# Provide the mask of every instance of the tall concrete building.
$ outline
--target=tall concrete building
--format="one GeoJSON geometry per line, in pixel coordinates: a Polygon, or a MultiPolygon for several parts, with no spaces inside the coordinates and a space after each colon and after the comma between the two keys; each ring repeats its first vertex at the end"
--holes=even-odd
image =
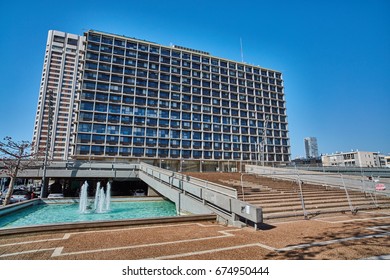
{"type": "Polygon", "coordinates": [[[317,158],[319,157],[317,140],[316,137],[308,137],[304,139],[305,149],[306,154],[306,158],[317,158]]]}
{"type": "MultiPolygon", "coordinates": [[[[216,170],[239,163],[246,162],[270,164],[290,162],[290,152],[286,106],[282,73],[278,71],[213,56],[206,52],[178,46],[165,46],[150,42],[112,34],[90,30],[79,38],[79,42],[85,40],[85,52],[80,83],[80,93],[73,96],[78,105],[71,103],[77,114],[75,123],[69,116],[70,126],[74,124],[75,139],[67,138],[74,148],[69,147],[68,151],[72,158],[86,160],[138,160],[173,166],[185,164],[212,165],[216,170]]],[[[78,51],[82,53],[80,44],[78,51]]],[[[75,83],[77,75],[73,75],[75,83]]],[[[54,149],[58,143],[54,141],[54,149]]]]}
{"type": "Polygon", "coordinates": [[[48,157],[52,159],[61,160],[67,160],[73,153],[74,132],[76,117],[75,110],[77,105],[75,102],[78,98],[78,87],[82,72],[82,62],[84,46],[84,37],[63,32],[50,30],[48,34],[41,81],[32,142],[34,145],[34,151],[44,153],[48,147],[48,157]]]}

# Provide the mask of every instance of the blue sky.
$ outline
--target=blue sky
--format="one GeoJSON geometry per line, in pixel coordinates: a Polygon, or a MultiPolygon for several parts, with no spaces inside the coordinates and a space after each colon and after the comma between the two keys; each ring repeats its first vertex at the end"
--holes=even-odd
{"type": "Polygon", "coordinates": [[[0,106],[0,138],[7,136],[20,140],[31,140],[48,29],[53,29],[81,35],[85,30],[92,29],[144,39],[165,45],[174,44],[207,51],[216,56],[241,61],[240,39],[242,37],[244,62],[281,71],[284,76],[292,154],[293,158],[304,155],[303,138],[310,136],[318,137],[319,153],[329,153],[354,149],[390,153],[390,7],[390,0],[322,1],[262,1],[213,1],[209,0],[187,1],[121,1],[68,1],[0,1],[1,40],[0,49],[0,106]]]}

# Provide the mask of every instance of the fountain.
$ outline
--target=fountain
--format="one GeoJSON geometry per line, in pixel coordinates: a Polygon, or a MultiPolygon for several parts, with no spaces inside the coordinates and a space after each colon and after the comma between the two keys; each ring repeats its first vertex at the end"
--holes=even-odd
{"type": "Polygon", "coordinates": [[[88,205],[88,184],[86,180],[85,182],[81,187],[79,207],[79,212],[84,214],[85,213],[104,213],[110,210],[111,193],[111,186],[110,182],[107,183],[105,192],[104,187],[102,187],[100,182],[97,183],[94,202],[92,207],[88,205]]]}
{"type": "Polygon", "coordinates": [[[88,184],[86,180],[85,182],[81,188],[79,204],[79,212],[81,213],[85,213],[87,212],[88,200],[88,184]]]}

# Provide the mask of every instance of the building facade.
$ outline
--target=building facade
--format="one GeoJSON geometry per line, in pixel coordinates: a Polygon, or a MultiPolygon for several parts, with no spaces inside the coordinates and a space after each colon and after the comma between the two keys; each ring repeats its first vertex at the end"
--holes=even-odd
{"type": "Polygon", "coordinates": [[[45,153],[47,147],[49,158],[57,160],[68,160],[73,154],[74,133],[76,117],[75,110],[77,106],[79,80],[82,73],[82,64],[84,45],[84,37],[63,32],[50,30],[48,36],[39,93],[37,109],[34,126],[33,138],[32,142],[34,146],[35,152],[45,153]]]}
{"type": "MultiPolygon", "coordinates": [[[[68,119],[69,130],[74,123],[74,137],[67,135],[72,146],[68,150],[74,159],[89,160],[132,160],[159,161],[194,162],[261,162],[265,164],[282,164],[290,161],[290,148],[283,80],[281,72],[213,56],[206,52],[175,46],[165,46],[150,42],[112,34],[90,30],[78,41],[84,41],[85,51],[81,73],[80,88],[74,95],[74,103],[70,104],[77,114],[68,119]]],[[[54,150],[59,142],[53,141],[54,150]]],[[[75,82],[78,75],[72,75],[75,82]]]]}
{"type": "Polygon", "coordinates": [[[360,167],[383,167],[381,163],[381,155],[375,152],[353,151],[352,152],[340,153],[329,155],[323,155],[322,160],[323,166],[337,166],[360,167]]]}
{"type": "Polygon", "coordinates": [[[385,156],[384,154],[383,159],[383,167],[390,168],[390,155],[385,156]]]}
{"type": "Polygon", "coordinates": [[[317,158],[319,157],[317,140],[316,137],[308,137],[304,139],[305,150],[306,156],[307,159],[312,158],[317,158]]]}

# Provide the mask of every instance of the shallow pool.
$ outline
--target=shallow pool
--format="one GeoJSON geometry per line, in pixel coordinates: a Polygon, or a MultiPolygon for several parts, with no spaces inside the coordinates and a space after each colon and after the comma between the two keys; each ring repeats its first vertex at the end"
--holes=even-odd
{"type": "Polygon", "coordinates": [[[151,201],[119,202],[111,202],[110,211],[103,213],[89,213],[79,214],[79,206],[77,203],[65,204],[43,204],[29,207],[19,211],[0,217],[0,227],[4,228],[9,227],[15,227],[36,225],[54,224],[93,221],[106,221],[130,219],[175,216],[177,215],[176,211],[175,204],[169,201],[161,200],[163,201],[151,201]]]}

